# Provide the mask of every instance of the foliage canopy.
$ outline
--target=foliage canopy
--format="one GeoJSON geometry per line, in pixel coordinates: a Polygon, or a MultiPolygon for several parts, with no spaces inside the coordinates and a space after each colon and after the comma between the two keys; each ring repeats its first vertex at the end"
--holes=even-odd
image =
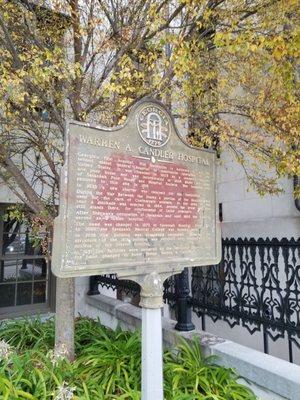
{"type": "Polygon", "coordinates": [[[0,176],[38,219],[37,223],[50,224],[56,212],[55,206],[59,185],[59,172],[63,159],[63,146],[66,118],[102,123],[112,125],[122,122],[135,101],[147,95],[161,99],[178,116],[188,122],[189,140],[196,145],[229,149],[243,166],[251,184],[261,193],[279,191],[275,181],[280,175],[300,175],[299,150],[299,71],[296,66],[299,55],[299,5],[297,0],[135,0],[123,0],[54,0],[50,1],[0,0],[0,107],[1,111],[0,176]],[[272,175],[262,173],[264,166],[275,171],[272,175]]]}

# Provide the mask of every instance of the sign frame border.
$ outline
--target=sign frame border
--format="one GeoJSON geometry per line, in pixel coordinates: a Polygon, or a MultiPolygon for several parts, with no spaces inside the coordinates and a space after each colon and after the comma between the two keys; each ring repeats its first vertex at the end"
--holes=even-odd
{"type": "MultiPolygon", "coordinates": [[[[58,216],[54,219],[54,231],[59,232],[56,236],[54,232],[53,247],[56,249],[55,254],[52,258],[52,271],[56,276],[61,278],[89,276],[110,273],[115,273],[121,278],[129,278],[138,281],[143,277],[153,271],[166,277],[180,272],[185,267],[193,267],[198,266],[197,260],[190,258],[182,258],[163,261],[158,264],[158,261],[149,262],[145,265],[140,262],[135,263],[131,262],[126,263],[122,262],[116,263],[100,264],[89,265],[88,269],[77,269],[72,273],[73,270],[68,271],[57,268],[57,265],[65,262],[65,255],[67,252],[66,236],[67,224],[63,222],[67,220],[68,206],[63,195],[66,191],[65,188],[68,184],[69,153],[68,152],[70,135],[70,125],[82,126],[88,128],[109,132],[116,132],[123,129],[129,124],[130,116],[135,114],[136,110],[146,103],[150,103],[159,107],[166,113],[170,121],[170,129],[174,131],[182,143],[189,148],[194,150],[212,154],[216,156],[216,151],[211,149],[201,149],[188,143],[180,134],[177,128],[174,118],[166,107],[159,101],[149,97],[145,97],[134,104],[130,110],[124,123],[114,127],[110,127],[100,124],[94,124],[82,122],[70,119],[66,119],[66,132],[64,148],[65,152],[65,159],[61,171],[59,200],[60,200],[58,216]],[[150,271],[148,267],[152,267],[150,271]],[[107,270],[111,267],[111,271],[107,270]]],[[[214,165],[214,186],[215,210],[216,231],[215,238],[215,258],[201,261],[201,266],[217,264],[221,261],[221,235],[220,222],[218,221],[217,206],[216,202],[217,198],[216,169],[214,165]]]]}

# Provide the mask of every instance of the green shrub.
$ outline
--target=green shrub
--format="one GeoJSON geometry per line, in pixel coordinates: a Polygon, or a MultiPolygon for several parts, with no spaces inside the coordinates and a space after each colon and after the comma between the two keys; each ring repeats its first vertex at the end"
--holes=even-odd
{"type": "Polygon", "coordinates": [[[0,326],[0,340],[5,340],[12,346],[20,350],[33,349],[31,348],[46,350],[54,347],[54,322],[53,318],[43,321],[39,318],[25,318],[23,319],[18,319],[10,321],[4,321],[0,326]]]}
{"type": "Polygon", "coordinates": [[[101,337],[85,347],[82,351],[75,364],[78,373],[81,379],[89,382],[93,380],[102,387],[106,394],[120,393],[119,388],[123,386],[137,390],[140,384],[141,352],[140,336],[138,332],[131,333],[118,330],[115,332],[111,332],[109,336],[103,332],[101,337]]]}
{"type": "Polygon", "coordinates": [[[113,331],[107,328],[100,324],[100,321],[85,317],[79,317],[75,319],[75,346],[76,354],[80,354],[82,350],[87,346],[93,343],[97,340],[102,339],[107,340],[107,337],[113,336],[113,331]]]}
{"type": "Polygon", "coordinates": [[[226,400],[255,400],[256,398],[250,389],[236,381],[240,378],[233,369],[221,367],[215,364],[216,356],[211,356],[204,358],[201,351],[199,340],[195,337],[191,344],[181,337],[176,352],[165,351],[164,365],[165,396],[170,399],[177,399],[226,400]],[[180,397],[185,393],[186,397],[180,397]]]}
{"type": "MultiPolygon", "coordinates": [[[[53,353],[54,335],[54,319],[43,322],[39,319],[26,319],[7,323],[0,325],[0,399],[7,400],[72,400],[140,400],[141,362],[140,332],[131,333],[119,330],[113,331],[104,327],[97,321],[80,317],[75,320],[76,331],[75,338],[77,359],[73,364],[53,353]]],[[[238,383],[238,377],[234,370],[216,366],[214,358],[203,358],[199,343],[196,339],[191,343],[181,340],[175,352],[166,351],[164,355],[164,391],[166,400],[254,400],[255,396],[247,387],[238,383]]]]}

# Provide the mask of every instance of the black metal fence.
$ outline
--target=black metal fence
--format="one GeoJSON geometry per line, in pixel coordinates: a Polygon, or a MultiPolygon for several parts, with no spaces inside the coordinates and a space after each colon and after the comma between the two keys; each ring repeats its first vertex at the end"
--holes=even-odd
{"type": "Polygon", "coordinates": [[[280,338],[288,338],[289,360],[293,362],[293,343],[300,348],[300,240],[289,239],[257,239],[251,239],[223,239],[223,258],[219,266],[215,266],[200,268],[194,268],[192,274],[192,308],[202,320],[202,327],[205,331],[205,319],[207,315],[214,321],[223,320],[232,328],[238,325],[244,327],[251,335],[257,332],[262,332],[263,336],[265,353],[269,353],[269,339],[276,341],[280,338]]]}
{"type": "MultiPolygon", "coordinates": [[[[269,353],[269,340],[276,341],[281,338],[287,338],[289,359],[293,363],[293,346],[300,348],[300,239],[232,239],[223,239],[223,255],[221,264],[214,266],[192,268],[191,284],[190,286],[188,270],[167,280],[164,285],[164,300],[175,308],[178,322],[176,326],[178,330],[190,330],[194,328],[190,315],[192,309],[201,320],[202,330],[206,330],[206,317],[215,322],[222,320],[226,322],[230,327],[241,326],[251,335],[261,331],[265,353],[269,353]]],[[[113,275],[92,277],[90,283],[90,294],[98,293],[98,285],[105,287],[121,290],[134,296],[139,296],[139,285],[132,282],[119,280],[113,275]]]]}

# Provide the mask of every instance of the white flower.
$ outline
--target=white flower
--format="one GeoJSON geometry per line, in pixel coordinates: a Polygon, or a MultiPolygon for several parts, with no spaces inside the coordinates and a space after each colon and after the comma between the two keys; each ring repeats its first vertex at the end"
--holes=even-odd
{"type": "Polygon", "coordinates": [[[54,400],[72,400],[74,395],[75,394],[73,394],[76,389],[76,387],[68,387],[66,383],[67,382],[63,382],[61,386],[58,388],[58,392],[54,400]]]}
{"type": "Polygon", "coordinates": [[[55,350],[56,351],[50,350],[47,354],[48,358],[49,357],[52,364],[54,366],[60,361],[65,359],[66,358],[67,350],[65,346],[63,344],[60,348],[55,350]]]}
{"type": "Polygon", "coordinates": [[[0,360],[9,360],[10,356],[12,355],[13,351],[12,347],[6,342],[3,340],[1,340],[0,343],[0,360]]]}

